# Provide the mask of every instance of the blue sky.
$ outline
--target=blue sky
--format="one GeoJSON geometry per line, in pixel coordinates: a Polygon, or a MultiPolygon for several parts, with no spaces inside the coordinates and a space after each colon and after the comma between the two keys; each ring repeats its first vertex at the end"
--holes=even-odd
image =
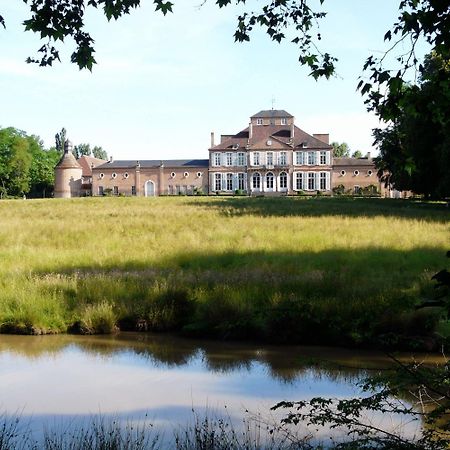
{"type": "MultiPolygon", "coordinates": [[[[275,97],[275,108],[286,110],[295,116],[297,126],[310,133],[329,133],[331,140],[348,142],[352,150],[373,151],[371,129],[378,124],[376,118],[367,113],[361,97],[356,88],[365,58],[371,54],[379,55],[386,47],[382,38],[397,16],[397,2],[390,0],[357,0],[325,1],[323,8],[329,14],[321,26],[323,49],[338,57],[338,76],[330,80],[314,81],[300,65],[295,45],[285,42],[281,44],[273,43],[261,32],[256,32],[249,43],[242,44],[234,43],[233,35],[239,8],[231,7],[219,10],[212,0],[199,7],[201,0],[175,0],[174,14],[166,16],[154,12],[152,1],[144,1],[142,7],[116,22],[108,23],[100,11],[91,11],[87,17],[88,28],[95,40],[97,64],[92,71],[80,71],[69,60],[74,47],[70,40],[60,47],[63,62],[51,68],[40,68],[24,63],[27,56],[33,56],[42,43],[37,35],[23,31],[22,23],[27,17],[27,6],[20,0],[0,1],[0,10],[7,23],[7,29],[0,32],[0,127],[13,126],[40,136],[48,147],[54,144],[54,134],[64,126],[74,144],[85,142],[102,146],[117,159],[207,158],[211,130],[217,135],[237,132],[247,125],[249,116],[262,109],[270,109],[275,97]]],[[[256,0],[249,0],[246,5],[262,4],[256,0]]]]}

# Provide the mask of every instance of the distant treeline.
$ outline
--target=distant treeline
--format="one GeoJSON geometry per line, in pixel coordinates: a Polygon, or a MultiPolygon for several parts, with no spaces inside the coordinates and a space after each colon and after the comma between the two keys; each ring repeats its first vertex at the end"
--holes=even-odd
{"type": "MultiPolygon", "coordinates": [[[[39,136],[29,135],[24,131],[11,127],[6,128],[0,128],[0,199],[11,197],[20,197],[24,196],[36,198],[43,198],[52,196],[54,187],[54,169],[62,155],[67,131],[63,128],[55,137],[56,145],[48,149],[44,147],[44,143],[39,136]]],[[[91,151],[90,144],[80,144],[74,148],[74,156],[91,155],[104,159],[108,158],[106,152],[100,147],[94,147],[91,151]]]]}

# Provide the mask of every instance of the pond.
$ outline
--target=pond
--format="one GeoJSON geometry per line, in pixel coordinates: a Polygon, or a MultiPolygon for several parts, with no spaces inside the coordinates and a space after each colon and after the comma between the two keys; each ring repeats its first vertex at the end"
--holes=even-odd
{"type": "MultiPolygon", "coordinates": [[[[38,336],[0,335],[0,411],[9,416],[17,414],[28,424],[36,436],[44,429],[62,427],[88,421],[96,415],[113,420],[147,421],[167,439],[173,436],[173,430],[185,427],[197,417],[224,417],[235,427],[242,427],[243,419],[259,423],[264,428],[278,424],[283,412],[270,412],[270,407],[282,400],[301,400],[319,396],[346,398],[360,393],[357,383],[373,368],[384,367],[390,363],[382,353],[329,348],[292,346],[286,347],[185,339],[169,335],[130,333],[122,333],[114,336],[74,336],[70,335],[38,336]],[[317,364],[317,358],[329,362],[324,366],[317,364]]],[[[315,439],[329,439],[330,431],[324,428],[314,432],[315,439]]],[[[408,433],[416,432],[417,425],[409,425],[408,433]]],[[[297,432],[307,434],[308,430],[298,428],[297,432]]],[[[378,417],[379,424],[389,419],[378,417]]]]}

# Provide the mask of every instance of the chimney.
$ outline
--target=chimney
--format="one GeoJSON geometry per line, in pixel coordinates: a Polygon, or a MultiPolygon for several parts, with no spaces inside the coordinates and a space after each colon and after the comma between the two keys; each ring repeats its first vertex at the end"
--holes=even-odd
{"type": "Polygon", "coordinates": [[[372,158],[371,157],[371,152],[367,152],[366,157],[368,159],[372,158]]]}
{"type": "Polygon", "coordinates": [[[292,141],[294,138],[295,130],[295,126],[293,121],[292,121],[291,126],[290,137],[292,141]]]}
{"type": "Polygon", "coordinates": [[[329,145],[329,134],[313,134],[313,137],[328,145],[329,145]]]}
{"type": "Polygon", "coordinates": [[[113,161],[113,157],[111,154],[109,162],[112,163],[113,161]]]}
{"type": "Polygon", "coordinates": [[[214,132],[211,132],[211,147],[212,149],[215,145],[215,137],[214,132]]]}
{"type": "Polygon", "coordinates": [[[253,133],[253,125],[251,121],[249,124],[249,140],[252,139],[253,133]]]}

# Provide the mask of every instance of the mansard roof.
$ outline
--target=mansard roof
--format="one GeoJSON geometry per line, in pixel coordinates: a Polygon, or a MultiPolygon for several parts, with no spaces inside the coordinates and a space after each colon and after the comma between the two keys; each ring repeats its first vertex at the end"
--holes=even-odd
{"type": "Polygon", "coordinates": [[[262,110],[250,117],[253,118],[292,118],[293,116],[289,113],[284,110],[262,110]]]}
{"type": "Polygon", "coordinates": [[[249,141],[249,127],[230,137],[223,142],[213,147],[212,150],[227,150],[246,149],[248,143],[249,145],[248,150],[263,148],[257,144],[271,139],[274,139],[284,144],[287,149],[297,148],[324,149],[331,149],[332,147],[307,133],[294,125],[294,138],[292,143],[290,139],[291,133],[291,127],[286,125],[254,125],[252,128],[252,137],[249,141]]]}
{"type": "Polygon", "coordinates": [[[107,162],[99,166],[95,167],[95,169],[128,169],[135,168],[139,164],[141,168],[157,168],[162,166],[171,168],[192,167],[208,167],[209,163],[209,159],[189,159],[185,160],[116,160],[109,162],[107,162]]]}

